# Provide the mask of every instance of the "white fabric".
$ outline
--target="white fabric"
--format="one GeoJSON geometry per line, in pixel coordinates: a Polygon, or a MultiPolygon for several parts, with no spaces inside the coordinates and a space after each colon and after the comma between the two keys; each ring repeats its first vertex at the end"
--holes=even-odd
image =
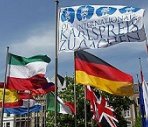
{"type": "Polygon", "coordinates": [[[132,42],[143,41],[146,39],[145,32],[143,26],[143,21],[144,9],[140,9],[132,7],[121,6],[115,5],[117,6],[107,5],[85,5],[80,6],[76,6],[61,8],[60,12],[59,25],[59,52],[68,51],[73,51],[79,49],[86,49],[90,48],[92,49],[105,47],[120,43],[121,42],[132,42]]]}
{"type": "Polygon", "coordinates": [[[70,109],[67,105],[64,104],[63,100],[58,97],[57,98],[58,102],[59,100],[58,104],[60,105],[60,109],[59,113],[66,114],[72,114],[71,110],[70,109]]]}
{"type": "Polygon", "coordinates": [[[9,75],[10,77],[23,78],[30,78],[38,74],[45,74],[46,72],[46,68],[48,64],[49,63],[38,61],[36,62],[32,62],[24,66],[14,65],[9,65],[10,71],[9,75]]]}

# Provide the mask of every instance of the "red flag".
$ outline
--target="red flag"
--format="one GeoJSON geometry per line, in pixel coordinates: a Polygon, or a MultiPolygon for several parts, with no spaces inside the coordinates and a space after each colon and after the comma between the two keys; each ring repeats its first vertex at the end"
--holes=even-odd
{"type": "Polygon", "coordinates": [[[32,89],[31,91],[33,96],[39,95],[43,94],[41,95],[46,94],[47,94],[47,93],[55,91],[55,84],[52,82],[48,82],[48,83],[40,88],[36,89],[32,89]]]}
{"type": "Polygon", "coordinates": [[[72,112],[73,113],[75,113],[75,107],[74,103],[70,102],[64,102],[66,106],[68,106],[72,112]]]}
{"type": "Polygon", "coordinates": [[[93,91],[92,91],[90,87],[87,86],[86,94],[86,98],[89,102],[90,101],[91,110],[93,113],[93,119],[96,120],[97,124],[98,122],[99,127],[118,127],[116,126],[116,122],[117,122],[119,121],[115,118],[114,114],[114,110],[109,106],[108,107],[107,100],[103,97],[101,97],[101,94],[99,98],[97,98],[97,97],[93,91]]]}
{"type": "Polygon", "coordinates": [[[26,90],[24,91],[18,91],[19,98],[22,99],[33,99],[33,97],[30,91],[26,90]]]}

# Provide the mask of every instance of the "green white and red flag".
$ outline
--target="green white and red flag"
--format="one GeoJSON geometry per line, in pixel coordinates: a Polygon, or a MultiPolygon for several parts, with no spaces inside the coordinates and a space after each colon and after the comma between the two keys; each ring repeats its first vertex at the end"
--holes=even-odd
{"type": "Polygon", "coordinates": [[[9,61],[8,60],[9,71],[7,79],[7,86],[9,89],[18,90],[33,90],[41,88],[44,86],[46,86],[48,83],[46,77],[45,79],[46,70],[47,66],[50,61],[50,58],[46,55],[39,55],[33,56],[28,58],[12,54],[9,53],[8,57],[9,61]]]}

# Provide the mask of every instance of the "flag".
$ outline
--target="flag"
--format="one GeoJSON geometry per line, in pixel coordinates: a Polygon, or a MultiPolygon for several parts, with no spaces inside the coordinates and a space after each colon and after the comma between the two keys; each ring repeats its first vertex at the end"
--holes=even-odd
{"type": "Polygon", "coordinates": [[[53,82],[49,82],[45,85],[41,86],[41,88],[36,89],[32,89],[32,93],[31,93],[33,96],[47,94],[49,92],[55,91],[55,84],[53,82]]]}
{"type": "Polygon", "coordinates": [[[145,113],[145,126],[143,127],[148,127],[148,85],[144,79],[142,83],[143,97],[144,101],[145,113]]]}
{"type": "MultiPolygon", "coordinates": [[[[65,88],[66,90],[66,78],[58,74],[57,75],[57,79],[58,87],[57,85],[58,89],[59,92],[64,90],[65,88]]],[[[54,77],[50,79],[52,80],[51,81],[49,80],[51,82],[55,82],[55,77],[54,77]]]]}
{"type": "MultiPolygon", "coordinates": [[[[33,99],[33,97],[30,91],[28,90],[24,90],[22,91],[16,91],[19,97],[19,99],[22,99],[20,100],[25,99],[33,99]]],[[[4,87],[4,83],[2,82],[0,82],[0,88],[3,88],[4,87]]]]}
{"type": "MultiPolygon", "coordinates": [[[[141,85],[139,80],[138,78],[139,92],[139,98],[140,110],[142,118],[142,127],[145,127],[145,119],[146,121],[145,116],[145,108],[144,103],[143,94],[142,83],[141,85]]],[[[142,82],[143,80],[143,75],[141,70],[140,73],[142,82]]]]}
{"type": "Polygon", "coordinates": [[[23,105],[18,107],[10,108],[4,108],[4,113],[11,114],[19,115],[23,115],[34,112],[39,112],[42,108],[42,106],[38,104],[37,104],[36,100],[32,99],[22,99],[23,105]]]}
{"type": "Polygon", "coordinates": [[[3,88],[4,84],[4,82],[0,82],[0,88],[3,88]]]}
{"type": "Polygon", "coordinates": [[[4,108],[4,113],[11,114],[19,115],[23,115],[34,112],[39,112],[42,108],[42,106],[40,105],[34,105],[34,106],[27,108],[29,107],[25,107],[11,108],[4,108]]]}
{"type": "MultiPolygon", "coordinates": [[[[139,85],[139,93],[140,105],[140,109],[142,117],[142,127],[148,127],[148,98],[147,100],[148,90],[147,83],[145,82],[143,74],[142,69],[141,59],[139,59],[140,67],[141,84],[143,85],[139,85]]],[[[138,83],[140,84],[139,81],[138,79],[138,83]]]]}
{"type": "MultiPolygon", "coordinates": [[[[58,100],[57,105],[57,112],[63,114],[74,114],[74,104],[70,102],[65,102],[61,99],[58,97],[57,98],[57,102],[58,100]]],[[[50,92],[52,93],[48,93],[47,98],[47,110],[51,111],[55,111],[55,97],[54,93],[50,92]]]]}
{"type": "Polygon", "coordinates": [[[141,42],[145,40],[146,40],[146,36],[144,27],[143,22],[144,12],[145,10],[143,9],[130,6],[108,5],[82,5],[78,6],[75,6],[60,8],[59,21],[59,42],[58,49],[59,47],[59,52],[65,52],[74,51],[78,49],[96,49],[100,48],[107,47],[124,42],[141,42]]]}
{"type": "Polygon", "coordinates": [[[23,99],[23,103],[22,107],[27,107],[25,108],[30,107],[31,107],[37,104],[36,100],[32,99],[23,99]]]}
{"type": "Polygon", "coordinates": [[[108,63],[97,57],[87,52],[80,50],[75,52],[75,67],[76,79],[76,83],[79,83],[84,85],[88,85],[96,87],[96,88],[107,92],[111,94],[114,94],[122,96],[128,96],[133,95],[133,79],[131,75],[125,73],[114,67],[108,63]]]}
{"type": "Polygon", "coordinates": [[[19,56],[12,54],[9,53],[9,74],[7,80],[7,86],[9,89],[22,90],[29,90],[41,88],[43,86],[47,84],[47,81],[45,77],[46,69],[47,66],[50,61],[50,58],[48,56],[44,55],[39,55],[27,58],[20,56],[19,56]]]}
{"type": "MultiPolygon", "coordinates": [[[[16,91],[14,90],[5,89],[5,94],[4,107],[17,107],[22,105],[22,103],[23,105],[22,100],[20,100],[18,95],[16,91]]],[[[3,88],[0,88],[0,107],[2,107],[3,95],[3,88]]]]}
{"type": "Polygon", "coordinates": [[[57,74],[58,82],[58,91],[61,91],[65,89],[66,87],[66,78],[62,77],[61,75],[57,74]]]}
{"type": "Polygon", "coordinates": [[[142,127],[145,127],[145,119],[146,121],[145,116],[145,109],[143,95],[143,90],[141,84],[139,84],[139,100],[140,108],[142,119],[142,127]]]}
{"type": "Polygon", "coordinates": [[[30,91],[27,90],[23,91],[18,91],[19,97],[22,99],[30,99],[34,98],[34,96],[47,94],[48,92],[55,91],[55,84],[53,82],[49,82],[45,85],[41,86],[42,87],[37,89],[33,89],[30,91]]]}
{"type": "Polygon", "coordinates": [[[98,98],[95,93],[94,93],[90,87],[91,86],[87,86],[86,93],[86,98],[90,103],[91,110],[93,113],[93,118],[97,123],[99,126],[100,127],[117,127],[116,125],[118,121],[115,117],[113,108],[110,106],[108,104],[106,99],[100,95],[100,97],[98,98]]]}
{"type": "Polygon", "coordinates": [[[26,90],[22,91],[17,91],[18,95],[20,99],[33,99],[34,98],[30,91],[26,90]]]}

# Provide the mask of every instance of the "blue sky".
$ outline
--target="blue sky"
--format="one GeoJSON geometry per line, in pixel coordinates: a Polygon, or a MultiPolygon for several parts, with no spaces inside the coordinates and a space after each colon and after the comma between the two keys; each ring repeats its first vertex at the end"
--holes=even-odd
{"type": "MultiPolygon", "coordinates": [[[[48,67],[47,76],[51,78],[54,73],[54,64],[55,58],[54,60],[55,38],[55,4],[54,0],[27,0],[23,1],[19,0],[0,0],[0,55],[1,53],[0,60],[0,69],[1,67],[0,76],[0,81],[3,81],[4,79],[6,52],[6,47],[9,46],[10,48],[10,52],[20,55],[28,57],[33,55],[42,54],[47,54],[52,60],[48,67]]],[[[146,82],[148,79],[148,56],[146,52],[145,42],[136,42],[134,43],[124,43],[120,44],[110,47],[102,49],[88,50],[91,52],[103,59],[107,62],[129,74],[133,75],[135,82],[137,82],[136,75],[139,71],[139,62],[138,58],[140,57],[142,61],[143,71],[146,82]]],[[[144,21],[146,34],[148,30],[148,23],[146,19],[148,18],[147,9],[148,11],[148,1],[144,0],[140,1],[141,0],[59,0],[59,6],[61,7],[90,4],[95,5],[120,5],[131,6],[145,9],[144,21]]],[[[73,53],[68,53],[62,52],[64,53],[59,54],[59,64],[58,69],[60,74],[64,76],[65,74],[72,75],[74,70],[73,65],[73,53]]]]}

